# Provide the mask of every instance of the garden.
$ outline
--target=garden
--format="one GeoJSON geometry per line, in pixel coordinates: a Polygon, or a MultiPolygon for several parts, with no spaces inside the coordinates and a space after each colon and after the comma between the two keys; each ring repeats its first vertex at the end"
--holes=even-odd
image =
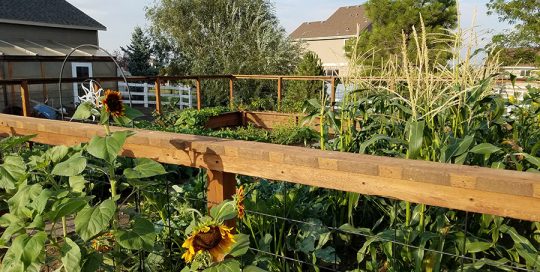
{"type": "Polygon", "coordinates": [[[324,91],[302,103],[302,113],[288,114],[249,111],[250,105],[259,110],[257,103],[230,108],[219,107],[179,110],[167,105],[150,120],[124,103],[118,91],[105,91],[79,105],[70,122],[3,116],[0,122],[0,163],[1,213],[1,271],[459,271],[536,271],[540,269],[540,228],[538,206],[540,159],[540,89],[531,82],[524,97],[503,98],[492,91],[499,76],[498,52],[491,52],[479,63],[473,51],[463,56],[459,39],[445,41],[454,44],[450,62],[455,65],[440,65],[437,52],[427,48],[427,35],[414,32],[415,52],[404,43],[401,55],[378,68],[359,65],[366,62],[353,58],[350,67],[354,76],[340,80],[353,87],[337,105],[324,91]],[[462,184],[447,183],[448,173],[460,174],[462,184]],[[402,165],[401,174],[392,172],[396,165],[402,165]],[[370,189],[352,189],[368,184],[370,189]],[[275,121],[260,122],[265,117],[275,121]]]}

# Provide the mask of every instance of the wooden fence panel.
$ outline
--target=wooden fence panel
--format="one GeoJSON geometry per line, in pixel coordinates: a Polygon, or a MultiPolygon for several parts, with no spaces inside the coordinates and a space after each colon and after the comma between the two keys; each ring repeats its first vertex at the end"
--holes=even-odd
{"type": "MultiPolygon", "coordinates": [[[[122,156],[150,158],[165,163],[204,168],[214,171],[252,176],[356,193],[380,196],[436,206],[540,222],[540,174],[503,170],[383,157],[337,152],[331,152],[291,146],[287,146],[154,131],[135,130],[136,134],[128,139],[122,152],[122,156]]],[[[92,136],[104,134],[103,127],[96,125],[30,118],[0,114],[0,136],[38,134],[33,140],[39,143],[54,145],[72,145],[89,141],[92,136]]],[[[113,130],[125,130],[125,128],[113,128],[113,130]]],[[[222,190],[229,192],[232,188],[222,190]]]]}

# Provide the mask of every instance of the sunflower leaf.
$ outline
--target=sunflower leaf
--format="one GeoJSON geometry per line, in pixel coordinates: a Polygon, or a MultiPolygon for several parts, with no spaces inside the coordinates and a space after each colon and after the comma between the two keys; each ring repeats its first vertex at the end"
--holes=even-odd
{"type": "Polygon", "coordinates": [[[126,231],[121,230],[116,232],[115,236],[118,242],[118,244],[124,248],[134,250],[142,250],[140,249],[150,250],[153,248],[156,235],[155,231],[154,226],[151,222],[146,219],[142,218],[136,218],[132,226],[134,227],[130,230],[126,231]]]}
{"type": "Polygon", "coordinates": [[[249,236],[245,234],[238,234],[234,236],[234,238],[236,242],[234,244],[231,248],[229,254],[230,255],[234,257],[238,257],[243,255],[248,251],[249,247],[249,236]]]}
{"type": "Polygon", "coordinates": [[[51,173],[51,174],[59,176],[68,176],[66,177],[76,176],[82,173],[86,167],[87,163],[86,158],[79,153],[75,155],[62,162],[55,165],[51,173]]]}
{"type": "Polygon", "coordinates": [[[234,219],[237,215],[237,214],[234,201],[224,201],[218,205],[211,208],[210,212],[210,216],[214,219],[221,222],[227,220],[234,219]]]}
{"type": "Polygon", "coordinates": [[[92,103],[88,102],[82,102],[77,108],[74,114],[73,115],[72,119],[79,120],[85,120],[91,117],[92,115],[92,108],[93,110],[95,106],[92,103]]]}
{"type": "Polygon", "coordinates": [[[75,230],[81,237],[84,241],[88,241],[91,238],[98,234],[106,228],[113,217],[116,210],[116,205],[113,200],[107,199],[99,205],[95,207],[87,207],[81,210],[77,215],[75,219],[75,230]]]}
{"type": "Polygon", "coordinates": [[[98,136],[94,136],[87,147],[87,151],[93,156],[100,159],[103,159],[110,163],[113,163],[125,142],[127,138],[133,134],[129,131],[117,131],[108,136],[102,137],[98,136]]]}
{"type": "Polygon", "coordinates": [[[145,158],[137,159],[135,161],[136,166],[133,168],[128,168],[124,170],[124,176],[128,179],[138,179],[151,177],[159,175],[165,174],[166,172],[165,168],[159,163],[153,160],[145,158]]]}
{"type": "Polygon", "coordinates": [[[232,259],[228,259],[221,262],[202,271],[205,272],[236,272],[241,271],[240,262],[236,260],[232,259]]]}

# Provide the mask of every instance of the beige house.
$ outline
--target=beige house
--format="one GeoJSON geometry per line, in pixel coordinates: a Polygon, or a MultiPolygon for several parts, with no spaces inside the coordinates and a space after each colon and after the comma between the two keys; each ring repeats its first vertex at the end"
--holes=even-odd
{"type": "MultiPolygon", "coordinates": [[[[83,44],[99,45],[98,32],[106,30],[104,26],[64,0],[0,0],[0,79],[49,78],[58,78],[64,58],[77,47],[83,44]]],[[[65,66],[62,77],[100,77],[117,75],[116,67],[112,61],[105,53],[90,47],[85,47],[74,51],[65,66]]],[[[50,106],[60,107],[58,84],[30,85],[30,100],[42,102],[47,101],[50,106]]],[[[0,85],[0,112],[5,108],[20,106],[19,86],[0,85]]],[[[66,83],[62,85],[62,104],[68,107],[73,107],[76,102],[79,91],[77,84],[66,83]]]]}
{"type": "Polygon", "coordinates": [[[362,31],[370,29],[371,23],[365,15],[365,7],[361,5],[356,6],[341,7],[325,21],[305,22],[289,35],[293,40],[305,43],[305,49],[315,52],[321,59],[327,75],[343,76],[347,74],[348,59],[345,54],[345,42],[362,31]]]}
{"type": "Polygon", "coordinates": [[[509,73],[515,76],[516,80],[513,84],[509,82],[500,83],[495,87],[495,91],[501,95],[506,98],[512,96],[518,99],[522,99],[528,90],[528,86],[536,87],[536,88],[540,87],[540,82],[533,80],[529,80],[533,77],[537,77],[540,76],[540,69],[533,64],[521,64],[513,66],[505,66],[501,67],[501,71],[503,74],[505,79],[510,79],[509,73]]]}

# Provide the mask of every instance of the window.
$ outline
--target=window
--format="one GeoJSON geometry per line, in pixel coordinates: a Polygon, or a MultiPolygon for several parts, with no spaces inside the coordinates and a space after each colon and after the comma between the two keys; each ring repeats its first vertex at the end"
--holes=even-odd
{"type": "Polygon", "coordinates": [[[523,77],[530,77],[531,75],[531,70],[521,70],[520,72],[520,76],[523,77]]]}
{"type": "MultiPolygon", "coordinates": [[[[93,63],[85,63],[75,62],[73,63],[72,64],[72,77],[81,78],[88,78],[93,77],[92,64],[93,63]]],[[[74,99],[73,101],[75,105],[79,102],[78,97],[84,94],[84,93],[80,85],[80,83],[73,83],[73,91],[74,99]]]]}

